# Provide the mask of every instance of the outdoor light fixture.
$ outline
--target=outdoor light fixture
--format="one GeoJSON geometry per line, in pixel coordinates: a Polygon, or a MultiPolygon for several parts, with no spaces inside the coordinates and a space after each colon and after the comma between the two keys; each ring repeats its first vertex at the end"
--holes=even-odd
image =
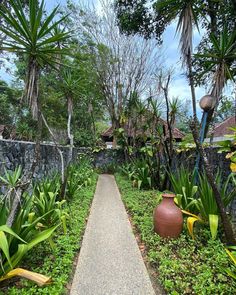
{"type": "MultiPolygon", "coordinates": [[[[208,112],[214,108],[216,104],[216,97],[215,97],[211,95],[204,95],[200,100],[199,104],[203,112],[201,123],[201,127],[199,136],[199,140],[200,144],[202,144],[204,140],[204,137],[207,120],[208,114],[208,112]]],[[[196,162],[195,169],[197,172],[199,168],[200,156],[199,152],[198,151],[196,162]]],[[[196,176],[197,178],[197,173],[196,176]]]]}
{"type": "Polygon", "coordinates": [[[204,96],[200,99],[200,100],[199,104],[201,108],[205,112],[207,112],[211,110],[215,107],[216,102],[216,98],[214,96],[210,95],[206,95],[204,96]]]}

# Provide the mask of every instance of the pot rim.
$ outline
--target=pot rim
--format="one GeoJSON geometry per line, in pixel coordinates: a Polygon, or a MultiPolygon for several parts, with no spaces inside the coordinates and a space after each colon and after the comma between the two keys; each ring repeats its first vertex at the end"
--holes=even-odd
{"type": "Polygon", "coordinates": [[[175,198],[176,195],[172,193],[164,193],[163,192],[162,197],[167,198],[175,198]]]}

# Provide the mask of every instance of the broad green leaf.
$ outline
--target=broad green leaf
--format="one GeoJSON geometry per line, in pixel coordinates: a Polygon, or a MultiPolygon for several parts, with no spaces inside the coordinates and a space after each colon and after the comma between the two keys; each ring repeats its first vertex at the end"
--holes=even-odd
{"type": "Polygon", "coordinates": [[[64,234],[68,233],[67,232],[66,220],[66,216],[65,215],[61,216],[61,217],[63,228],[64,234]]]}
{"type": "Polygon", "coordinates": [[[142,180],[138,180],[138,189],[140,190],[142,184],[142,180]]]}
{"type": "Polygon", "coordinates": [[[13,236],[25,243],[26,243],[23,239],[16,234],[13,230],[6,225],[2,225],[1,227],[0,225],[0,231],[2,231],[6,233],[8,233],[13,236]]]}
{"type": "MultiPolygon", "coordinates": [[[[20,244],[19,243],[18,248],[17,252],[11,257],[11,260],[13,268],[17,265],[18,265],[21,260],[22,260],[23,256],[27,253],[28,249],[28,248],[27,244],[20,244]]],[[[12,268],[8,266],[10,265],[4,264],[4,268],[6,271],[6,273],[10,271],[11,269],[12,268]]]]}
{"type": "Polygon", "coordinates": [[[12,269],[12,265],[9,252],[9,247],[7,239],[5,233],[2,231],[0,231],[0,250],[1,248],[3,252],[6,257],[9,264],[12,269]]]}
{"type": "Polygon", "coordinates": [[[53,226],[53,227],[43,231],[37,235],[37,237],[32,240],[32,241],[28,243],[28,248],[29,250],[39,243],[49,238],[52,234],[57,228],[60,224],[59,225],[53,226]]]}
{"type": "Polygon", "coordinates": [[[192,196],[195,195],[198,189],[198,186],[193,186],[192,191],[192,196]]]}
{"type": "Polygon", "coordinates": [[[210,229],[213,241],[216,238],[218,227],[219,216],[214,214],[209,214],[209,221],[210,229]]]}

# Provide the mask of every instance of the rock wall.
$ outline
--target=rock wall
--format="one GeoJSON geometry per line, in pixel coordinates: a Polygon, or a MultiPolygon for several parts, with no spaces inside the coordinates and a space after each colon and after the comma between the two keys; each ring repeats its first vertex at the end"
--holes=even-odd
{"type": "MultiPolygon", "coordinates": [[[[25,170],[29,170],[31,166],[34,156],[35,143],[30,142],[20,141],[6,140],[2,139],[0,142],[0,175],[4,175],[4,167],[8,170],[13,170],[20,165],[25,170]]],[[[102,150],[92,154],[92,150],[88,148],[73,148],[73,161],[75,162],[80,159],[77,156],[86,154],[90,156],[95,167],[105,171],[109,166],[114,165],[123,161],[123,154],[121,151],[111,150],[102,150]]],[[[58,173],[61,169],[61,163],[60,156],[54,144],[41,144],[41,155],[39,164],[36,169],[34,177],[37,178],[42,178],[43,176],[47,176],[57,171],[58,173]]],[[[62,150],[65,163],[67,163],[69,154],[69,147],[60,146],[61,151],[62,150]]]]}
{"type": "MultiPolygon", "coordinates": [[[[10,170],[14,170],[17,166],[21,165],[23,169],[30,169],[34,156],[35,143],[29,142],[6,140],[2,139],[0,142],[0,175],[4,175],[4,168],[10,170]]],[[[73,148],[73,161],[75,162],[79,160],[78,156],[86,154],[90,156],[93,162],[95,168],[99,168],[101,172],[110,172],[120,164],[124,162],[124,156],[121,150],[103,150],[93,153],[92,153],[91,149],[85,148],[73,148]]],[[[55,172],[60,172],[61,168],[61,164],[60,157],[54,144],[41,144],[41,158],[39,164],[35,172],[34,178],[41,178],[49,175],[55,172]]],[[[224,178],[228,176],[230,172],[229,167],[230,161],[225,158],[225,153],[221,154],[217,153],[217,148],[208,149],[207,153],[208,153],[210,162],[213,166],[216,173],[218,168],[221,171],[224,178]]],[[[176,155],[173,160],[173,171],[182,165],[183,165],[191,170],[194,168],[196,155],[193,151],[189,151],[176,155]]],[[[68,161],[69,147],[60,147],[63,153],[65,163],[68,161]]],[[[230,210],[236,219],[236,198],[231,205],[230,210]]],[[[200,162],[200,169],[202,166],[200,162]]]]}

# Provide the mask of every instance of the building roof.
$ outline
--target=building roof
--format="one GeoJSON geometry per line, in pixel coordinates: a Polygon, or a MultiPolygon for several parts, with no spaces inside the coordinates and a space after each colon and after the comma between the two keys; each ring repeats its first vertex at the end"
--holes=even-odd
{"type": "Polygon", "coordinates": [[[234,116],[232,116],[221,123],[217,125],[216,126],[214,130],[214,137],[221,137],[227,134],[233,134],[234,132],[235,131],[228,129],[231,127],[236,127],[236,117],[234,116]]]}
{"type": "MultiPolygon", "coordinates": [[[[174,139],[181,139],[186,135],[177,128],[174,128],[173,131],[173,135],[174,139]]],[[[102,133],[102,137],[107,137],[111,138],[113,135],[113,128],[112,126],[110,127],[102,133]]],[[[161,124],[165,126],[165,130],[167,135],[167,139],[169,136],[167,122],[164,120],[160,118],[159,117],[158,122],[161,124]]],[[[127,132],[129,138],[134,136],[134,128],[126,126],[125,128],[127,132]]],[[[137,132],[137,136],[141,134],[142,134],[143,131],[139,129],[137,132]]],[[[148,136],[150,133],[149,131],[145,131],[146,135],[148,136]]]]}

